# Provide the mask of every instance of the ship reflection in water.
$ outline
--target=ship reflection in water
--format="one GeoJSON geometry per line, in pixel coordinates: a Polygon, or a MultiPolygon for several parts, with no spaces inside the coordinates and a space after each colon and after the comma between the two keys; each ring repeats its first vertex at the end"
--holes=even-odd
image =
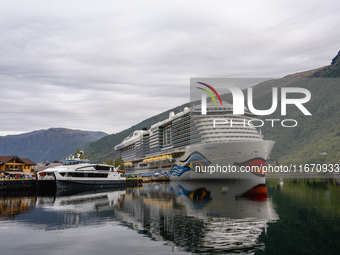
{"type": "Polygon", "coordinates": [[[234,251],[238,252],[264,248],[264,243],[259,241],[259,236],[267,230],[267,223],[276,221],[278,217],[273,208],[273,204],[267,195],[266,184],[260,183],[243,181],[239,182],[228,182],[171,182],[167,184],[150,183],[142,187],[119,191],[101,190],[97,191],[72,193],[58,192],[55,197],[38,196],[36,206],[44,211],[57,212],[59,224],[67,228],[96,223],[105,220],[118,220],[123,225],[135,230],[144,235],[149,236],[152,240],[165,241],[173,247],[173,251],[200,252],[234,251]]]}
{"type": "Polygon", "coordinates": [[[149,184],[140,189],[130,190],[124,197],[124,201],[122,205],[116,212],[121,220],[129,224],[132,228],[149,234],[155,239],[160,241],[165,240],[171,245],[175,251],[203,252],[232,251],[238,252],[248,250],[246,251],[265,246],[258,240],[261,233],[266,231],[268,222],[276,221],[278,217],[273,208],[272,202],[268,198],[265,184],[244,181],[240,182],[172,182],[167,185],[149,184]]]}

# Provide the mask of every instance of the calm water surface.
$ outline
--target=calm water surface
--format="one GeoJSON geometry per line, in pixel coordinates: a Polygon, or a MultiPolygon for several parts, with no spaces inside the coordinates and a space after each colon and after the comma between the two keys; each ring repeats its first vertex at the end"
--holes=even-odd
{"type": "Polygon", "coordinates": [[[244,182],[187,182],[155,183],[145,184],[141,187],[124,190],[107,190],[64,192],[49,194],[29,192],[0,193],[0,254],[175,254],[210,254],[214,253],[231,254],[339,254],[340,248],[340,181],[335,179],[268,179],[266,183],[244,182]]]}

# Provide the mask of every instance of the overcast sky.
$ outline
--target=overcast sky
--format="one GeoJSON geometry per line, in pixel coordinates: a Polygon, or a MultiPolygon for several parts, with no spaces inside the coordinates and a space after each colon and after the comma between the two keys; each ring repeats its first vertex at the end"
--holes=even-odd
{"type": "Polygon", "coordinates": [[[59,127],[117,133],[151,116],[190,101],[189,88],[190,78],[197,77],[219,78],[242,77],[256,78],[263,77],[279,77],[328,65],[340,49],[340,1],[315,1],[311,0],[297,1],[261,1],[257,0],[243,1],[203,1],[165,0],[159,1],[75,0],[59,1],[0,0],[0,135],[15,134],[53,127],[59,127]]]}

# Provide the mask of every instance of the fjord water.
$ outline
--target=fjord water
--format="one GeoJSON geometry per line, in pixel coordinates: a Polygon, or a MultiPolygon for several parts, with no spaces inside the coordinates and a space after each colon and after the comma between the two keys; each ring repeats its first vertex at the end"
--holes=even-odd
{"type": "Polygon", "coordinates": [[[268,179],[265,184],[252,181],[190,182],[150,183],[140,187],[123,190],[63,191],[51,194],[30,192],[8,192],[0,194],[0,240],[1,254],[174,254],[189,254],[193,253],[208,254],[216,253],[229,254],[338,254],[340,249],[340,183],[338,179],[268,179]]]}

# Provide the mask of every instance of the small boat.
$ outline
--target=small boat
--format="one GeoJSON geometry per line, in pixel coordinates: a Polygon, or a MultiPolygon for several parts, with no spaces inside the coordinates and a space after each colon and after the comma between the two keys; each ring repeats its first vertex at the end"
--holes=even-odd
{"type": "Polygon", "coordinates": [[[126,179],[121,172],[112,165],[83,163],[79,162],[78,163],[68,164],[64,164],[60,166],[53,167],[42,171],[37,174],[38,185],[45,186],[44,181],[49,182],[54,181],[57,189],[82,188],[104,188],[110,187],[125,186],[126,182],[126,179]]]}

